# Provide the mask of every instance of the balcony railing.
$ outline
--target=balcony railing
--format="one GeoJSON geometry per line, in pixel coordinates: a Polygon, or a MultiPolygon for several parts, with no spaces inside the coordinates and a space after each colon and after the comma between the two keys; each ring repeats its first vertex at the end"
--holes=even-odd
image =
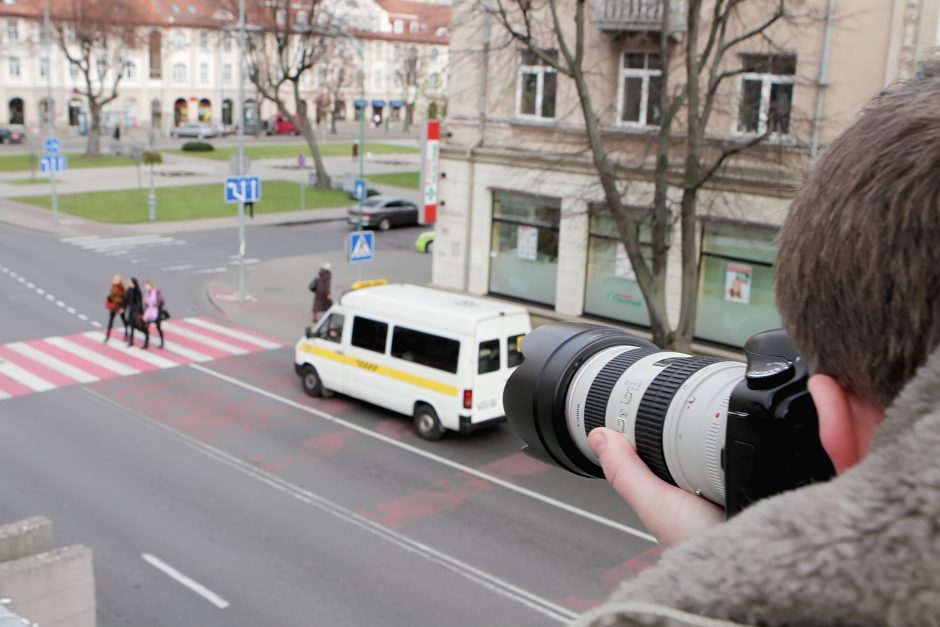
{"type": "Polygon", "coordinates": [[[636,32],[640,31],[673,33],[684,30],[684,3],[676,0],[595,0],[593,21],[598,28],[603,31],[623,32],[628,31],[636,32]],[[664,4],[670,2],[670,19],[664,30],[663,18],[664,4]]]}

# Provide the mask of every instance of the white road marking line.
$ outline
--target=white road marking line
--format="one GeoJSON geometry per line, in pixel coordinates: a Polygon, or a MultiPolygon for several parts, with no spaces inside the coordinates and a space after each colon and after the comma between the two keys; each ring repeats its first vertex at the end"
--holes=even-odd
{"type": "Polygon", "coordinates": [[[5,399],[10,398],[10,395],[4,392],[0,391],[0,400],[4,400],[5,399]]]}
{"type": "Polygon", "coordinates": [[[55,388],[56,386],[49,382],[31,373],[19,366],[11,362],[0,360],[0,374],[19,382],[35,391],[47,391],[55,388]]]}
{"type": "Polygon", "coordinates": [[[18,276],[16,272],[10,271],[9,274],[12,278],[17,278],[18,276]]]}
{"type": "Polygon", "coordinates": [[[59,300],[58,299],[55,303],[58,307],[63,308],[65,307],[65,303],[63,301],[59,300]]]}
{"type": "Polygon", "coordinates": [[[219,273],[224,272],[229,268],[225,267],[217,267],[215,268],[211,268],[192,272],[191,274],[202,274],[219,273]]]}
{"type": "Polygon", "coordinates": [[[88,316],[84,314],[80,314],[79,313],[78,318],[83,321],[88,321],[88,316]]]}
{"type": "Polygon", "coordinates": [[[260,395],[357,432],[369,437],[462,472],[575,515],[653,543],[657,543],[655,537],[645,532],[587,511],[480,471],[476,469],[405,443],[345,420],[333,415],[307,406],[197,364],[190,364],[190,368],[260,395]]]}
{"type": "Polygon", "coordinates": [[[163,323],[163,327],[167,330],[178,335],[208,346],[236,355],[246,354],[248,351],[239,347],[204,335],[186,328],[180,326],[172,322],[168,321],[163,323]]]}
{"type": "Polygon", "coordinates": [[[106,247],[117,247],[131,245],[148,242],[163,242],[176,241],[171,237],[150,234],[152,235],[125,236],[119,237],[99,238],[92,240],[77,242],[73,242],[74,245],[84,248],[96,249],[106,247]]]}
{"type": "Polygon", "coordinates": [[[35,284],[31,282],[29,282],[25,285],[30,289],[35,289],[35,284]]]}
{"type": "Polygon", "coordinates": [[[227,601],[207,588],[151,554],[147,553],[141,554],[142,559],[168,576],[208,601],[220,609],[225,609],[231,604],[227,601]]]}
{"type": "Polygon", "coordinates": [[[71,307],[67,307],[66,310],[69,314],[76,314],[76,312],[75,308],[71,307]]]}
{"type": "MultiPolygon", "coordinates": [[[[162,369],[172,368],[181,365],[176,362],[167,359],[149,351],[136,348],[131,348],[119,340],[112,340],[106,344],[102,344],[109,350],[116,350],[162,369]]],[[[104,338],[104,333],[97,331],[84,332],[83,335],[98,342],[102,342],[104,338]]]]}
{"type": "Polygon", "coordinates": [[[61,238],[60,241],[64,243],[73,243],[81,241],[86,241],[91,240],[100,239],[100,236],[94,235],[92,236],[76,236],[61,238]]]}
{"type": "Polygon", "coordinates": [[[46,291],[40,288],[36,288],[36,291],[38,295],[44,295],[46,291]]]}
{"type": "Polygon", "coordinates": [[[26,281],[27,280],[23,277],[21,276],[16,280],[21,283],[25,283],[26,281]]]}
{"type": "Polygon", "coordinates": [[[279,348],[281,345],[232,328],[199,318],[194,317],[186,319],[186,323],[201,327],[263,348],[270,349],[279,348]]]}
{"type": "Polygon", "coordinates": [[[578,617],[578,613],[520,588],[489,573],[373,521],[359,514],[233,456],[106,397],[95,391],[85,388],[85,392],[105,404],[133,414],[152,427],[163,432],[195,450],[304,503],[317,508],[339,519],[349,523],[414,555],[438,565],[503,597],[519,603],[552,619],[562,623],[567,623],[578,617]]]}
{"type": "Polygon", "coordinates": [[[8,348],[65,375],[70,378],[82,383],[89,383],[98,381],[98,377],[82,370],[62,360],[22,342],[15,342],[7,345],[8,348]]]}
{"type": "Polygon", "coordinates": [[[109,358],[95,351],[82,346],[62,337],[53,337],[43,340],[62,349],[70,352],[86,360],[96,364],[106,369],[121,375],[127,376],[139,373],[137,369],[109,358]]]}
{"type": "Polygon", "coordinates": [[[46,294],[46,299],[50,301],[54,301],[55,299],[54,295],[50,294],[46,294]]]}
{"type": "Polygon", "coordinates": [[[183,264],[179,265],[160,267],[160,271],[168,272],[173,271],[178,271],[187,270],[192,268],[195,266],[192,264],[183,264]]]}
{"type": "Polygon", "coordinates": [[[100,322],[96,321],[91,321],[91,324],[97,328],[103,327],[102,326],[102,324],[100,322]]]}
{"type": "Polygon", "coordinates": [[[211,361],[212,357],[177,344],[168,339],[165,343],[165,350],[176,354],[196,362],[204,362],[211,361]]]}

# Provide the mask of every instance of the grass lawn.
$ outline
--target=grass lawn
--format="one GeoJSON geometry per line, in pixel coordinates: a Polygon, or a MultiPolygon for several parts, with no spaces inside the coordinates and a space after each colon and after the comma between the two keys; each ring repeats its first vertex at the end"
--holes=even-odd
{"type": "MultiPolygon", "coordinates": [[[[49,185],[51,181],[43,176],[38,176],[34,179],[30,178],[8,179],[1,182],[16,185],[49,185]]],[[[62,184],[61,180],[57,180],[58,185],[62,184]]]]}
{"type": "MultiPolygon", "coordinates": [[[[102,222],[119,223],[139,223],[148,221],[147,188],[140,189],[59,195],[59,208],[62,212],[102,222]]],[[[157,188],[157,217],[160,222],[195,219],[237,216],[237,205],[225,203],[223,197],[223,184],[212,184],[157,188]]],[[[262,200],[255,204],[255,213],[269,213],[298,210],[300,206],[300,184],[285,181],[263,181],[262,200]]],[[[318,209],[348,206],[351,202],[348,195],[342,191],[313,189],[308,187],[305,193],[306,209],[318,209]]],[[[49,195],[16,198],[17,201],[45,208],[52,207],[49,195]]]]}
{"type": "MultiPolygon", "coordinates": [[[[87,159],[81,156],[81,153],[68,153],[68,169],[75,169],[99,167],[131,166],[137,163],[130,158],[104,155],[98,159],[87,159]]],[[[0,155],[0,172],[15,171],[27,171],[34,167],[38,173],[39,165],[39,155],[13,154],[11,155],[0,155]]]]}
{"type": "Polygon", "coordinates": [[[420,183],[420,177],[419,172],[401,172],[399,173],[389,173],[369,175],[367,178],[371,183],[381,185],[383,184],[398,187],[412,189],[419,189],[420,183]]]}
{"type": "MultiPolygon", "coordinates": [[[[246,145],[246,155],[253,160],[281,158],[294,158],[302,152],[310,160],[310,153],[305,143],[294,143],[290,144],[258,145],[246,145]]],[[[210,152],[184,152],[180,149],[164,150],[167,152],[186,156],[222,160],[228,160],[238,149],[234,146],[221,146],[210,152]]],[[[415,146],[366,143],[366,152],[377,154],[402,153],[418,153],[419,149],[415,146]]],[[[320,152],[322,157],[351,156],[352,144],[348,143],[328,144],[319,144],[320,152]]]]}

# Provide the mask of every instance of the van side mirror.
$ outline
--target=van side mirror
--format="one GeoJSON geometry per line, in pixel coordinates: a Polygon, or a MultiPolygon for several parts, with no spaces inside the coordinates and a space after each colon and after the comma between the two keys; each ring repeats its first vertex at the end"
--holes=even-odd
{"type": "Polygon", "coordinates": [[[314,332],[312,326],[307,326],[305,329],[305,338],[310,339],[314,337],[314,332]]]}

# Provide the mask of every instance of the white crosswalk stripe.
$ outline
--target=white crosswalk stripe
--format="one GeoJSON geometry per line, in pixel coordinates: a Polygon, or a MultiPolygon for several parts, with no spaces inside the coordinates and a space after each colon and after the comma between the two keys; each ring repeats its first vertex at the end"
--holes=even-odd
{"type": "MultiPolygon", "coordinates": [[[[177,362],[170,360],[148,351],[137,348],[131,348],[121,341],[111,341],[105,346],[110,350],[115,350],[128,355],[162,369],[171,368],[177,366],[177,362]]],[[[92,331],[82,334],[85,336],[98,342],[102,342],[105,335],[101,332],[92,331]]]]}
{"type": "Polygon", "coordinates": [[[97,381],[98,377],[84,371],[68,363],[41,351],[27,344],[20,342],[16,342],[7,345],[8,348],[54,370],[55,370],[80,383],[89,383],[97,381]]]}
{"type": "MultiPolygon", "coordinates": [[[[172,236],[151,234],[143,235],[108,237],[87,236],[60,238],[62,243],[109,257],[120,257],[134,266],[138,274],[145,269],[158,269],[162,272],[177,272],[196,275],[222,273],[239,264],[238,256],[225,251],[201,248],[195,245],[188,245],[186,241],[172,236]]],[[[259,258],[246,258],[243,262],[247,265],[261,263],[259,258]]]]}
{"type": "Polygon", "coordinates": [[[211,361],[212,357],[180,345],[170,339],[167,339],[164,348],[168,351],[195,362],[204,362],[211,361]]]}
{"type": "Polygon", "coordinates": [[[112,359],[92,350],[61,337],[52,337],[45,340],[49,344],[70,352],[81,358],[120,375],[126,376],[139,373],[138,369],[132,367],[112,359]]]}
{"type": "Polygon", "coordinates": [[[195,341],[210,347],[227,352],[233,355],[237,355],[246,354],[248,351],[237,346],[198,333],[189,329],[183,327],[171,321],[167,321],[163,323],[163,328],[168,331],[178,335],[195,341]]]}
{"type": "Polygon", "coordinates": [[[193,318],[186,321],[190,324],[221,334],[222,334],[262,348],[270,349],[277,348],[277,344],[237,330],[223,325],[217,324],[201,318],[193,318]]]}
{"type": "Polygon", "coordinates": [[[41,378],[31,373],[19,366],[10,362],[0,360],[0,375],[6,376],[36,391],[44,391],[56,388],[56,386],[41,378]]]}

